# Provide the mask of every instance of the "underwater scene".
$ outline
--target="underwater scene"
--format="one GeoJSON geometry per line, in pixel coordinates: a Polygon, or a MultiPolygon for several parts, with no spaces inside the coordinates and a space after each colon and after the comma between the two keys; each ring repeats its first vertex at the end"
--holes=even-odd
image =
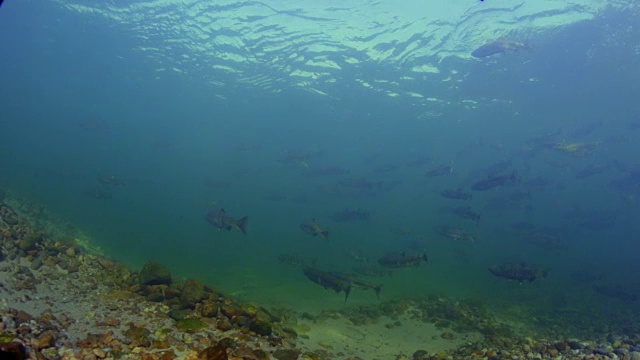
{"type": "Polygon", "coordinates": [[[475,1],[353,0],[310,2],[283,0],[232,1],[228,0],[0,0],[0,359],[358,359],[362,360],[441,359],[640,359],[640,2],[633,0],[481,0],[475,1]]]}

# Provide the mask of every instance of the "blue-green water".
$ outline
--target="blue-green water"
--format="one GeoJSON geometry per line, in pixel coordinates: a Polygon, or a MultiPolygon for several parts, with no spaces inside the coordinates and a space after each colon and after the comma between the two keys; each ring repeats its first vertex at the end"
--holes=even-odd
{"type": "MultiPolygon", "coordinates": [[[[614,306],[622,311],[637,309],[640,298],[638,278],[640,169],[640,33],[634,23],[640,12],[633,4],[616,3],[594,9],[574,7],[523,14],[525,7],[469,1],[460,12],[477,20],[452,20],[444,7],[442,20],[417,16],[424,30],[407,20],[412,8],[383,5],[390,22],[348,23],[348,15],[376,14],[378,4],[359,0],[341,9],[276,4],[196,2],[134,2],[130,7],[101,2],[85,5],[62,1],[32,2],[12,1],[0,7],[0,185],[34,199],[72,223],[113,258],[139,268],[147,259],[159,260],[179,276],[199,278],[247,300],[310,309],[344,306],[343,297],[310,282],[300,270],[277,261],[281,253],[313,258],[320,269],[350,273],[363,264],[347,256],[346,250],[358,251],[372,263],[389,252],[429,253],[430,263],[379,277],[360,277],[383,285],[382,300],[433,294],[478,299],[508,307],[520,304],[573,309],[614,306]],[[508,262],[523,262],[548,271],[548,278],[521,284],[492,276],[486,268],[508,262]],[[226,209],[231,216],[249,216],[248,234],[215,230],[203,217],[213,207],[226,209]],[[468,56],[474,48],[501,37],[527,42],[529,48],[480,59],[468,56]],[[520,180],[485,191],[472,191],[472,185],[488,176],[514,173],[520,180]],[[345,209],[371,209],[376,215],[365,221],[335,222],[331,215],[345,209]],[[440,224],[460,228],[475,237],[475,241],[454,242],[433,230],[440,224]],[[330,230],[329,242],[304,234],[299,225],[311,218],[330,230]],[[479,224],[453,215],[452,207],[468,205],[481,214],[479,224]],[[446,200],[439,192],[460,187],[474,195],[470,201],[446,200]],[[600,285],[620,286],[629,297],[624,299],[593,290],[600,285]],[[344,185],[352,179],[375,183],[374,189],[354,189],[344,185]],[[424,175],[442,164],[453,167],[450,173],[431,178],[424,175]],[[334,166],[347,171],[343,174],[318,176],[315,172],[334,166]],[[102,176],[119,178],[124,184],[110,185],[99,181],[102,176]],[[504,12],[514,17],[504,23],[504,12]],[[96,191],[111,196],[100,199],[96,191]]],[[[378,301],[372,292],[353,291],[348,304],[373,304],[378,301]]]]}

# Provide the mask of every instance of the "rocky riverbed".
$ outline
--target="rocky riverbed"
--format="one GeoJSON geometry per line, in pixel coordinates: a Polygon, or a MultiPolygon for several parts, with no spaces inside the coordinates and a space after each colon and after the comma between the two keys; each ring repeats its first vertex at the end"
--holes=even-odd
{"type": "Polygon", "coordinates": [[[538,334],[524,334],[494,319],[478,303],[434,297],[385,302],[375,306],[323,312],[318,314],[298,313],[293,309],[275,309],[258,304],[244,303],[224,294],[213,286],[193,279],[175,279],[163,265],[149,260],[141,270],[136,271],[96,253],[94,247],[85,240],[67,236],[42,220],[42,209],[31,211],[34,207],[4,194],[0,200],[0,359],[279,359],[362,359],[613,359],[640,360],[640,337],[632,327],[624,331],[606,332],[591,339],[547,338],[538,334]]]}

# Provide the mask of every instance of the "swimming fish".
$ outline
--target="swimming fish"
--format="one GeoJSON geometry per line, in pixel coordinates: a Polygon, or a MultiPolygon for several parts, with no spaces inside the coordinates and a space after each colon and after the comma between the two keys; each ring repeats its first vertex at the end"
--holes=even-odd
{"type": "Polygon", "coordinates": [[[205,217],[206,221],[219,230],[223,230],[230,231],[234,229],[238,229],[242,231],[242,233],[246,235],[246,226],[248,218],[247,216],[237,219],[227,214],[223,208],[211,210],[205,217]]]}
{"type": "Polygon", "coordinates": [[[526,43],[512,41],[504,39],[499,39],[483,45],[474,50],[471,55],[477,58],[483,58],[497,54],[502,53],[514,51],[528,47],[526,43]]]}
{"type": "Polygon", "coordinates": [[[313,218],[301,224],[300,227],[305,233],[314,237],[318,235],[320,235],[324,240],[328,240],[329,232],[329,230],[325,228],[322,228],[313,218]]]}

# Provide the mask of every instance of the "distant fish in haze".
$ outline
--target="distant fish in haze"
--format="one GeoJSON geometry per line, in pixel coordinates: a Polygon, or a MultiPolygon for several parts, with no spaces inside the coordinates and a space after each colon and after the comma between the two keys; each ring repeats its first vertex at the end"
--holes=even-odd
{"type": "Polygon", "coordinates": [[[519,263],[517,264],[505,264],[488,267],[489,272],[494,276],[510,280],[514,280],[520,283],[524,281],[532,282],[538,279],[547,278],[547,271],[538,269],[525,263],[519,263]]]}
{"type": "Polygon", "coordinates": [[[463,230],[463,229],[446,225],[438,225],[434,227],[434,231],[438,234],[448,239],[458,242],[475,242],[475,237],[463,230]]]}
{"type": "Polygon", "coordinates": [[[474,50],[471,54],[474,57],[479,58],[483,58],[502,53],[511,52],[522,49],[528,48],[527,44],[521,42],[517,42],[504,39],[499,39],[483,45],[474,50]]]}
{"type": "Polygon", "coordinates": [[[378,259],[378,263],[383,267],[395,269],[399,268],[414,267],[418,267],[423,260],[426,263],[428,260],[427,252],[420,255],[410,255],[403,252],[394,252],[388,254],[383,257],[378,259]]]}
{"type": "Polygon", "coordinates": [[[451,210],[453,213],[460,218],[470,220],[477,224],[479,223],[480,218],[481,214],[480,213],[475,211],[469,206],[459,206],[451,210]]]}
{"type": "Polygon", "coordinates": [[[356,209],[346,208],[346,209],[339,211],[334,212],[330,217],[333,221],[340,222],[346,222],[359,221],[370,220],[374,216],[375,212],[374,210],[364,209],[360,208],[356,209]]]}
{"type": "Polygon", "coordinates": [[[104,185],[111,186],[124,186],[126,185],[124,181],[118,177],[110,174],[100,174],[97,179],[100,183],[104,185]]]}
{"type": "Polygon", "coordinates": [[[592,287],[594,291],[602,295],[620,300],[626,302],[634,302],[640,299],[640,293],[639,289],[619,284],[594,284],[592,287]]]}
{"type": "Polygon", "coordinates": [[[607,166],[602,165],[598,164],[589,164],[589,165],[583,168],[575,174],[575,177],[579,179],[583,179],[597,175],[603,173],[607,170],[607,166]]]}
{"type": "Polygon", "coordinates": [[[472,190],[477,191],[486,191],[495,188],[495,187],[507,185],[515,183],[519,181],[519,177],[517,175],[515,171],[509,175],[491,175],[486,178],[476,182],[471,187],[472,190]]]}
{"type": "Polygon", "coordinates": [[[206,214],[205,218],[207,222],[208,222],[218,230],[223,230],[230,231],[234,229],[239,229],[242,233],[246,235],[246,227],[248,218],[247,216],[237,219],[227,214],[223,208],[212,210],[206,214]]]}
{"type": "Polygon", "coordinates": [[[328,240],[329,230],[320,226],[313,218],[301,224],[300,227],[305,234],[310,235],[314,237],[320,235],[324,240],[328,240]]]}
{"type": "Polygon", "coordinates": [[[442,164],[437,167],[430,170],[425,173],[425,177],[429,178],[441,176],[446,175],[452,173],[453,169],[453,166],[449,164],[442,164]]]}
{"type": "Polygon", "coordinates": [[[344,175],[351,173],[349,169],[342,168],[338,166],[327,166],[323,167],[317,167],[308,169],[307,175],[314,177],[337,176],[344,175]]]}
{"type": "Polygon", "coordinates": [[[447,189],[440,191],[440,195],[448,199],[459,200],[471,200],[472,198],[472,194],[465,191],[461,188],[456,188],[458,189],[447,189]]]}

